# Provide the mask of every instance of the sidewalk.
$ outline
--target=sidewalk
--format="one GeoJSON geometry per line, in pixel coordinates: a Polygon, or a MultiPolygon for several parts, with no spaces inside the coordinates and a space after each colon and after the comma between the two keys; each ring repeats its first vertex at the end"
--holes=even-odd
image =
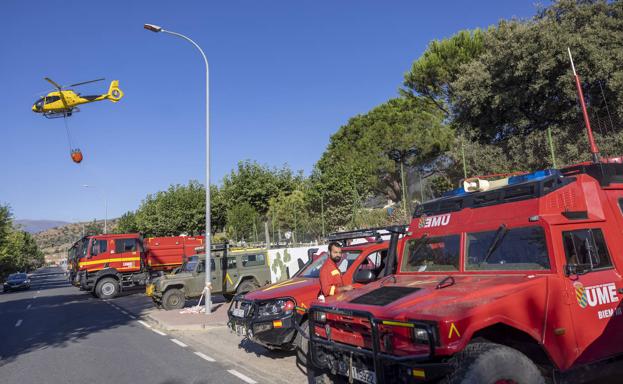
{"type": "MultiPolygon", "coordinates": [[[[147,316],[150,320],[157,324],[159,328],[169,331],[198,331],[227,326],[228,317],[227,312],[230,303],[213,303],[213,313],[207,317],[204,312],[196,313],[191,313],[192,307],[188,307],[181,310],[172,310],[168,311],[155,309],[149,312],[147,316]]],[[[205,309],[202,305],[201,310],[205,309]]]]}

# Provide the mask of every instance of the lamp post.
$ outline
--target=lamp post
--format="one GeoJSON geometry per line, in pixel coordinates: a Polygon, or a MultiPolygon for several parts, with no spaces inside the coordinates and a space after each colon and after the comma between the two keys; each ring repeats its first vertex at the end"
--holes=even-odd
{"type": "MultiPolygon", "coordinates": [[[[105,211],[104,230],[104,234],[108,233],[107,232],[107,218],[108,206],[106,194],[102,191],[96,187],[91,185],[85,184],[81,187],[95,189],[100,191],[104,200],[105,207],[105,211]]],[[[84,233],[84,228],[83,231],[84,233]]]]}
{"type": "Polygon", "coordinates": [[[211,230],[210,207],[210,137],[209,114],[209,66],[207,58],[200,46],[188,37],[176,32],[166,30],[159,26],[151,24],[144,24],[144,28],[150,31],[158,33],[163,32],[183,39],[191,43],[200,53],[205,63],[206,95],[206,107],[205,111],[206,117],[206,203],[205,224],[206,228],[205,233],[206,264],[205,268],[206,272],[205,283],[205,309],[206,315],[211,314],[212,303],[211,298],[211,230]]]}

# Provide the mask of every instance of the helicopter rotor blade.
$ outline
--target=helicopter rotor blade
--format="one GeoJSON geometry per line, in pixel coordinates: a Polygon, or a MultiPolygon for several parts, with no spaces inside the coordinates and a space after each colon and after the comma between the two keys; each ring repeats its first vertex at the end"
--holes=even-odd
{"type": "Polygon", "coordinates": [[[98,79],[93,80],[82,82],[81,82],[74,84],[70,85],[70,87],[73,87],[90,83],[95,82],[102,81],[106,79],[104,78],[100,78],[98,79]]]}
{"type": "Polygon", "coordinates": [[[50,83],[56,88],[60,91],[61,91],[62,87],[54,81],[47,77],[43,78],[50,83]]]}

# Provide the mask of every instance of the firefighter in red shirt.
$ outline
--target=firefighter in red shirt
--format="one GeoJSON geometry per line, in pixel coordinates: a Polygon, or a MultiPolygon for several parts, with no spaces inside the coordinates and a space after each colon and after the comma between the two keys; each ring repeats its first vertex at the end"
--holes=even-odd
{"type": "Polygon", "coordinates": [[[337,267],[336,263],[342,259],[341,245],[336,242],[331,242],[328,247],[329,253],[329,257],[320,269],[319,279],[320,277],[321,292],[324,297],[329,297],[341,292],[353,290],[351,285],[344,285],[341,273],[337,267]]]}

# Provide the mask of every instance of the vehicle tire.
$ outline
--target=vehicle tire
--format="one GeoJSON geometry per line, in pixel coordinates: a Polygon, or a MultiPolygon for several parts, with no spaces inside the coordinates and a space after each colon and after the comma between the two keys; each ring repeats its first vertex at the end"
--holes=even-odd
{"type": "MultiPolygon", "coordinates": [[[[297,332],[294,343],[296,350],[297,357],[297,361],[303,366],[308,367],[309,340],[302,336],[300,332],[297,332]]],[[[300,328],[304,330],[308,330],[309,326],[307,320],[305,320],[300,324],[300,328]]]]}
{"type": "Polygon", "coordinates": [[[452,373],[441,381],[441,384],[487,384],[506,383],[529,384],[545,384],[545,379],[535,364],[526,356],[517,350],[503,345],[486,342],[471,343],[462,351],[454,356],[449,362],[453,366],[452,373]]]}
{"type": "Polygon", "coordinates": [[[174,288],[169,288],[164,294],[162,298],[162,307],[166,310],[180,309],[184,307],[185,303],[185,297],[184,292],[178,289],[174,288]]]}
{"type": "Polygon", "coordinates": [[[97,298],[98,296],[96,291],[94,290],[89,292],[93,297],[97,298]]]}
{"type": "Polygon", "coordinates": [[[118,281],[111,277],[105,277],[97,282],[95,290],[97,297],[101,299],[111,299],[117,296],[120,290],[118,281]]]}
{"type": "Polygon", "coordinates": [[[233,299],[235,295],[233,294],[223,294],[223,296],[226,300],[227,302],[231,302],[233,299]]]}
{"type": "Polygon", "coordinates": [[[259,286],[253,279],[249,279],[251,280],[246,280],[241,283],[238,287],[236,291],[236,294],[241,294],[249,292],[260,287],[259,286]]]}
{"type": "Polygon", "coordinates": [[[331,384],[346,383],[347,381],[346,379],[339,376],[334,375],[327,371],[314,366],[307,366],[308,376],[308,382],[315,384],[331,384]]]}

